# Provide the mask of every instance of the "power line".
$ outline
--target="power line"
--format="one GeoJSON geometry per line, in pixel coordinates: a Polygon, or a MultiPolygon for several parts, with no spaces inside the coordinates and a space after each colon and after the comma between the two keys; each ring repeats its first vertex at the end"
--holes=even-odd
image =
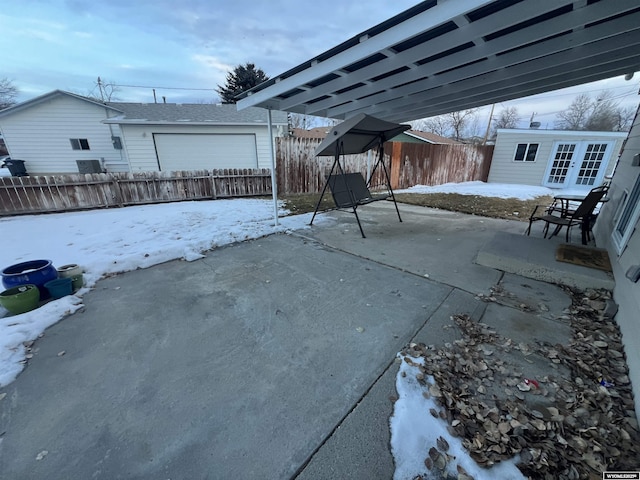
{"type": "Polygon", "coordinates": [[[165,87],[151,86],[133,85],[113,84],[113,85],[118,87],[133,88],[144,88],[148,89],[169,90],[178,90],[201,91],[216,91],[216,88],[198,88],[176,87],[165,87]]]}

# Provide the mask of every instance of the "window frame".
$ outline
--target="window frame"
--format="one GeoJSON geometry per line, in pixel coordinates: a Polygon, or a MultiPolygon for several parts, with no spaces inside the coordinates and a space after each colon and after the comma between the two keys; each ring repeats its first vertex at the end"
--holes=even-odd
{"type": "Polygon", "coordinates": [[[619,209],[616,213],[617,218],[614,223],[614,227],[611,235],[618,255],[621,255],[625,249],[631,236],[635,230],[635,226],[640,218],[640,175],[638,175],[630,191],[625,188],[623,199],[620,204],[619,209]]]}
{"type": "Polygon", "coordinates": [[[87,138],[71,138],[69,139],[71,146],[72,150],[90,150],[90,147],[89,142],[87,138]]]}
{"type": "Polygon", "coordinates": [[[534,163],[537,159],[537,154],[539,150],[540,144],[539,142],[523,142],[521,143],[517,143],[512,159],[513,162],[524,163],[534,163]],[[518,159],[518,151],[520,150],[521,146],[525,146],[521,159],[518,159]],[[529,159],[531,154],[532,146],[535,146],[535,150],[533,153],[533,158],[529,159]]]}

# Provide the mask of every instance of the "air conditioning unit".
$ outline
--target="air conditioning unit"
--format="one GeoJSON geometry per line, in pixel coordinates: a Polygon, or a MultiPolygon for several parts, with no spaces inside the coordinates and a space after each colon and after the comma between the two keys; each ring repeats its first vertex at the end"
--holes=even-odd
{"type": "Polygon", "coordinates": [[[100,160],[76,160],[78,168],[80,174],[104,173],[102,167],[100,160]]]}

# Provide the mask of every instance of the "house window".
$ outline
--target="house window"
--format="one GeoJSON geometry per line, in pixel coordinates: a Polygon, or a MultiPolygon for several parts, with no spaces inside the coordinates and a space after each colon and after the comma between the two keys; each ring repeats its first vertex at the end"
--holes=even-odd
{"type": "Polygon", "coordinates": [[[639,175],[630,194],[626,195],[626,201],[619,217],[613,233],[613,238],[619,254],[622,252],[634,230],[635,223],[637,222],[640,215],[640,175],[639,175]]]}
{"type": "Polygon", "coordinates": [[[525,143],[517,144],[516,153],[515,151],[514,161],[534,162],[537,152],[539,144],[537,143],[533,143],[529,144],[525,143]]]}
{"type": "Polygon", "coordinates": [[[122,144],[121,137],[117,136],[112,136],[111,138],[114,149],[122,150],[122,144]]]}
{"type": "Polygon", "coordinates": [[[90,150],[88,139],[84,138],[86,139],[78,138],[80,139],[70,139],[70,142],[73,150],[90,150]]]}

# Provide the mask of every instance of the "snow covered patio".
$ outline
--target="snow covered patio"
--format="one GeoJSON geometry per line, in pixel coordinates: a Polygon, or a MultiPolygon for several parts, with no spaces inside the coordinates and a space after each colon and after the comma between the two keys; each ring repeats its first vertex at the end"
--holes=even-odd
{"type": "MultiPolygon", "coordinates": [[[[87,267],[87,280],[96,288],[46,305],[22,317],[0,318],[0,338],[16,341],[14,323],[25,337],[54,322],[66,311],[76,312],[48,329],[34,345],[28,367],[9,385],[13,371],[3,342],[0,443],[0,468],[11,478],[338,478],[411,478],[423,462],[425,440],[403,443],[402,439],[394,441],[395,463],[390,451],[389,417],[393,413],[398,352],[412,340],[439,345],[457,338],[454,330],[445,328],[454,314],[467,314],[479,319],[488,307],[479,297],[501,281],[523,282],[472,262],[480,249],[498,230],[521,234],[526,224],[401,205],[404,222],[388,221],[385,202],[361,210],[369,238],[361,240],[353,217],[339,212],[325,215],[313,229],[304,228],[309,216],[281,218],[281,234],[259,238],[272,232],[269,202],[239,201],[198,202],[193,209],[178,204],[131,208],[126,223],[116,217],[121,210],[105,211],[97,223],[93,212],[39,216],[32,226],[47,230],[47,221],[60,227],[67,216],[70,236],[51,234],[36,244],[17,244],[18,257],[2,257],[4,263],[56,255],[55,264],[75,262],[87,267]],[[230,239],[243,242],[201,253],[230,239]],[[233,209],[242,209],[244,221],[234,220],[233,209]],[[93,229],[81,228],[85,216],[93,229]],[[167,261],[182,257],[190,261],[167,261]]],[[[530,282],[537,296],[552,305],[559,294],[554,286],[530,282]]],[[[396,415],[395,426],[402,420],[416,421],[415,412],[396,415]]],[[[30,220],[25,217],[1,220],[3,227],[30,220]]],[[[493,308],[492,316],[500,319],[500,310],[493,308]]]]}

